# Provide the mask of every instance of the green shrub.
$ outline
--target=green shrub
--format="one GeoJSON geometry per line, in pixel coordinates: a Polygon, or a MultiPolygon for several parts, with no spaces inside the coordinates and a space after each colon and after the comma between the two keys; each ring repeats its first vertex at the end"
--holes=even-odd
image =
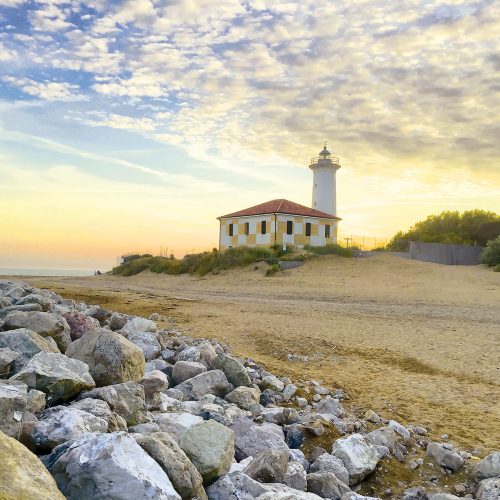
{"type": "Polygon", "coordinates": [[[494,272],[500,272],[500,264],[498,264],[493,268],[494,272]]]}
{"type": "Polygon", "coordinates": [[[488,265],[490,267],[495,267],[500,265],[500,235],[497,238],[488,242],[487,246],[483,252],[481,256],[481,262],[488,265]]]}
{"type": "Polygon", "coordinates": [[[274,264],[269,268],[267,269],[266,273],[266,277],[269,277],[274,275],[281,270],[279,265],[278,264],[274,264]]]}
{"type": "Polygon", "coordinates": [[[353,250],[358,250],[357,247],[347,248],[337,244],[329,244],[324,246],[317,246],[305,245],[304,249],[311,253],[315,255],[326,255],[335,254],[344,257],[353,257],[353,250]]]}

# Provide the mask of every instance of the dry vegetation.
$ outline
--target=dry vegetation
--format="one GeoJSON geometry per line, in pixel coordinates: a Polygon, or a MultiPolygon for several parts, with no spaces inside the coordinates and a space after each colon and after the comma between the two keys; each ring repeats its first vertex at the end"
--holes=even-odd
{"type": "Polygon", "coordinates": [[[428,426],[434,438],[445,432],[458,444],[490,450],[500,443],[500,307],[500,275],[482,267],[456,267],[409,261],[386,255],[351,260],[328,256],[307,262],[303,267],[265,278],[266,264],[203,277],[159,275],[147,272],[128,278],[109,276],[78,278],[29,278],[31,284],[50,288],[65,296],[100,304],[109,309],[146,316],[153,312],[158,312],[174,320],[194,336],[214,337],[231,345],[236,353],[253,358],[275,372],[297,379],[315,379],[347,391],[358,410],[372,408],[385,417],[428,426]],[[287,360],[289,353],[309,357],[307,362],[287,360]]]}

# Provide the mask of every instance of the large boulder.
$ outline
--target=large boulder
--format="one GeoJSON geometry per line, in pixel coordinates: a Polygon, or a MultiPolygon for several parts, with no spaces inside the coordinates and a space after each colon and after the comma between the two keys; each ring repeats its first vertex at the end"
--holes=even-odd
{"type": "Polygon", "coordinates": [[[27,387],[24,383],[8,380],[0,380],[0,430],[8,436],[16,439],[20,438],[22,427],[22,419],[27,407],[27,387]]]}
{"type": "Polygon", "coordinates": [[[498,500],[500,497],[500,477],[491,477],[483,480],[479,482],[477,493],[475,498],[478,500],[498,500]]]}
{"type": "Polygon", "coordinates": [[[285,384],[279,379],[276,376],[272,375],[268,375],[264,377],[263,376],[261,383],[261,388],[264,389],[271,389],[271,390],[279,393],[283,391],[285,386],[285,384]]]}
{"type": "Polygon", "coordinates": [[[61,406],[57,406],[43,411],[38,417],[38,421],[34,427],[31,436],[34,444],[40,452],[50,451],[57,446],[69,440],[90,432],[106,432],[108,427],[108,421],[85,411],[76,408],[61,406]]]}
{"type": "Polygon", "coordinates": [[[73,402],[70,407],[90,413],[95,416],[106,421],[108,426],[107,427],[108,432],[113,432],[123,430],[127,431],[127,425],[125,420],[120,416],[113,412],[106,401],[92,398],[86,398],[73,402]]]}
{"type": "Polygon", "coordinates": [[[173,487],[167,475],[157,463],[138,445],[132,436],[119,432],[109,434],[89,433],[56,448],[48,459],[47,464],[59,488],[68,499],[105,499],[152,498],[166,500],[180,500],[180,497],[173,487]]]}
{"type": "Polygon", "coordinates": [[[207,498],[202,484],[203,480],[199,472],[173,438],[168,433],[162,432],[157,432],[149,435],[137,434],[132,434],[135,440],[161,467],[167,474],[175,489],[183,499],[188,499],[197,498],[201,500],[207,498]]]}
{"type": "Polygon", "coordinates": [[[146,421],[146,408],[144,388],[143,386],[134,382],[126,382],[126,383],[97,388],[83,393],[78,397],[81,399],[90,398],[103,400],[109,405],[110,409],[118,415],[125,419],[127,425],[132,426],[146,421]]]}
{"type": "Polygon", "coordinates": [[[8,315],[5,319],[4,329],[9,330],[24,328],[34,331],[43,337],[51,337],[56,343],[60,351],[64,352],[71,341],[70,332],[70,328],[65,319],[61,316],[46,312],[16,312],[8,315]]]}
{"type": "Polygon", "coordinates": [[[374,471],[380,459],[380,457],[375,447],[366,441],[361,434],[353,434],[345,438],[338,439],[332,446],[332,454],[342,460],[349,475],[349,484],[353,485],[359,482],[372,472],[374,471]]]}
{"type": "Polygon", "coordinates": [[[151,320],[140,317],[133,317],[127,321],[125,325],[122,327],[122,331],[127,334],[138,332],[142,332],[157,333],[157,326],[155,322],[151,320]]]}
{"type": "Polygon", "coordinates": [[[90,372],[98,387],[132,381],[140,381],[144,375],[145,363],[144,355],[141,349],[118,333],[103,329],[99,329],[94,332],[87,332],[79,339],[73,342],[66,351],[66,355],[72,358],[78,359],[88,364],[90,372]]]}
{"type": "Polygon", "coordinates": [[[16,306],[28,304],[39,304],[44,312],[49,311],[53,304],[50,298],[39,293],[31,293],[28,295],[26,295],[16,301],[16,306]]]}
{"type": "Polygon", "coordinates": [[[439,466],[443,467],[453,472],[455,472],[462,467],[464,463],[464,459],[461,455],[454,451],[453,447],[447,443],[438,443],[432,442],[427,445],[427,454],[433,458],[439,466]]]}
{"type": "Polygon", "coordinates": [[[500,477],[500,451],[495,451],[491,453],[477,464],[474,469],[474,475],[476,480],[478,481],[492,477],[500,477]]]}
{"type": "Polygon", "coordinates": [[[253,500],[261,497],[259,496],[267,492],[267,489],[261,484],[240,471],[236,471],[225,475],[221,477],[215,482],[207,488],[207,492],[209,500],[253,500]]]}
{"type": "Polygon", "coordinates": [[[240,386],[226,395],[225,399],[231,403],[236,404],[238,407],[248,411],[252,409],[255,405],[259,404],[261,391],[257,388],[240,386]]]}
{"type": "Polygon", "coordinates": [[[193,464],[201,474],[205,483],[209,483],[228,472],[234,457],[234,441],[233,432],[225,426],[218,423],[213,420],[208,420],[193,426],[186,430],[180,437],[179,444],[182,449],[190,459],[193,464]]]}
{"type": "Polygon", "coordinates": [[[287,468],[283,482],[285,485],[297,490],[304,491],[307,489],[307,474],[303,464],[298,461],[293,460],[288,462],[287,468]]]}
{"type": "Polygon", "coordinates": [[[208,394],[220,397],[224,397],[229,392],[230,388],[225,374],[220,370],[213,370],[198,375],[179,384],[176,389],[182,392],[189,400],[198,400],[208,394]]]}
{"type": "Polygon", "coordinates": [[[243,472],[253,479],[263,483],[283,482],[287,471],[288,463],[288,451],[267,449],[257,454],[243,472]]]}
{"type": "Polygon", "coordinates": [[[7,348],[19,353],[19,357],[14,360],[12,364],[12,368],[15,374],[16,373],[21,370],[26,363],[36,354],[43,351],[59,353],[59,349],[35,332],[28,329],[23,328],[4,332],[0,332],[0,347],[7,348]]]}
{"type": "Polygon", "coordinates": [[[207,371],[207,369],[205,365],[199,362],[181,361],[177,361],[174,366],[172,372],[172,376],[173,384],[177,385],[187,380],[207,371]]]}
{"type": "Polygon", "coordinates": [[[310,473],[323,472],[328,472],[332,473],[341,481],[346,484],[350,483],[349,482],[349,474],[342,460],[327,453],[323,453],[310,465],[309,470],[310,473]]]}
{"type": "Polygon", "coordinates": [[[153,360],[159,356],[161,352],[161,347],[158,339],[156,334],[148,332],[132,332],[127,335],[127,339],[141,349],[143,353],[146,360],[147,361],[153,360]]]}
{"type": "Polygon", "coordinates": [[[76,340],[82,337],[86,332],[91,331],[95,331],[99,325],[98,321],[78,311],[73,310],[62,314],[68,324],[70,328],[70,336],[72,341],[76,340]]]}
{"type": "Polygon", "coordinates": [[[61,354],[45,352],[41,351],[30,359],[20,372],[19,372],[10,380],[17,380],[25,383],[29,388],[33,388],[44,392],[47,396],[47,405],[52,406],[58,403],[66,401],[74,397],[82,391],[94,388],[95,383],[90,374],[86,364],[76,359],[69,358],[61,354]]]}
{"type": "Polygon", "coordinates": [[[252,385],[251,379],[244,366],[236,359],[221,352],[214,361],[214,367],[223,371],[228,381],[235,387],[244,386],[248,387],[252,385]]]}
{"type": "Polygon", "coordinates": [[[321,497],[313,493],[306,492],[294,489],[287,486],[283,484],[277,483],[271,483],[265,485],[266,493],[264,493],[258,497],[258,500],[321,500],[321,497]]]}
{"type": "Polygon", "coordinates": [[[141,385],[143,385],[145,393],[145,398],[148,409],[152,410],[161,408],[162,402],[161,396],[163,391],[169,388],[169,381],[166,374],[158,370],[154,370],[146,373],[141,381],[141,385]]]}
{"type": "Polygon", "coordinates": [[[8,500],[21,499],[54,500],[64,500],[64,497],[57,487],[56,483],[50,473],[39,459],[24,446],[14,439],[7,436],[2,432],[0,432],[0,498],[8,500]]]}
{"type": "Polygon", "coordinates": [[[188,429],[204,421],[203,418],[187,412],[169,412],[167,413],[161,413],[155,416],[155,420],[161,430],[170,434],[178,441],[184,432],[188,429]]]}
{"type": "Polygon", "coordinates": [[[346,484],[339,480],[337,476],[333,473],[324,471],[326,472],[321,472],[311,473],[307,475],[307,490],[318,495],[322,498],[335,499],[340,499],[344,494],[349,492],[350,488],[346,484]]]}
{"type": "Polygon", "coordinates": [[[236,420],[231,429],[233,430],[235,442],[235,455],[237,460],[240,461],[250,456],[255,456],[260,452],[267,449],[279,450],[288,452],[289,449],[285,442],[283,432],[279,427],[274,424],[265,423],[260,425],[255,423],[249,418],[243,417],[236,420]]]}

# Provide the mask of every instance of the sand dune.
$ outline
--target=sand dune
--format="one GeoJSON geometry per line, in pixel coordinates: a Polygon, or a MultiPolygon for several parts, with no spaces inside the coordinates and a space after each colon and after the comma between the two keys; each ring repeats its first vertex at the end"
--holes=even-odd
{"type": "Polygon", "coordinates": [[[372,408],[385,417],[429,426],[435,438],[446,431],[454,442],[467,446],[481,445],[485,451],[493,449],[500,441],[500,273],[494,273],[482,267],[456,267],[409,261],[386,255],[357,259],[326,257],[309,262],[302,267],[266,279],[263,264],[206,277],[154,275],[148,272],[129,278],[108,276],[71,278],[67,277],[35,278],[24,279],[35,285],[49,287],[68,297],[76,297],[124,312],[146,314],[155,311],[173,318],[193,335],[215,337],[230,344],[236,353],[252,357],[275,371],[296,379],[315,379],[347,391],[360,410],[372,408]],[[288,354],[308,357],[308,362],[288,360],[288,354]]]}

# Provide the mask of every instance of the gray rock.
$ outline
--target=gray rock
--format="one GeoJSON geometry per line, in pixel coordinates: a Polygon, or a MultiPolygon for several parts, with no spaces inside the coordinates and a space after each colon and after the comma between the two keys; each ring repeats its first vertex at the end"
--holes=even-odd
{"type": "Polygon", "coordinates": [[[301,450],[295,449],[290,449],[289,452],[289,461],[291,462],[295,461],[301,463],[301,464],[306,471],[307,471],[309,467],[309,463],[304,454],[301,450]]]}
{"type": "Polygon", "coordinates": [[[108,432],[114,432],[122,430],[127,430],[127,425],[125,420],[117,414],[113,412],[106,401],[92,398],[87,398],[74,402],[70,406],[70,408],[78,409],[92,414],[97,417],[101,418],[107,422],[107,428],[108,432]]]}
{"type": "Polygon", "coordinates": [[[464,463],[464,459],[460,455],[454,451],[452,446],[446,443],[429,443],[427,447],[427,454],[433,458],[436,462],[440,466],[455,472],[462,467],[464,463]]]}
{"type": "Polygon", "coordinates": [[[146,421],[146,409],[144,387],[138,383],[132,382],[126,382],[126,383],[97,388],[80,394],[79,399],[83,399],[90,398],[103,400],[109,405],[110,409],[125,420],[128,426],[132,426],[146,421]]]}
{"type": "Polygon", "coordinates": [[[409,439],[411,434],[410,434],[409,430],[394,420],[389,420],[388,425],[390,427],[394,429],[396,433],[397,433],[402,436],[405,440],[409,439]]]}
{"type": "Polygon", "coordinates": [[[145,422],[147,423],[138,424],[129,428],[128,431],[130,433],[142,434],[146,436],[148,436],[154,433],[162,432],[159,426],[159,425],[153,422],[145,422]]]}
{"type": "Polygon", "coordinates": [[[166,500],[180,500],[180,497],[173,487],[167,475],[157,463],[138,445],[132,436],[120,432],[109,434],[89,433],[56,448],[48,460],[50,470],[61,492],[69,499],[105,499],[152,498],[166,500]]]}
{"type": "Polygon", "coordinates": [[[172,372],[172,376],[173,384],[177,385],[187,380],[207,371],[207,369],[205,365],[199,362],[183,361],[179,361],[175,363],[172,372]]]}
{"type": "Polygon", "coordinates": [[[200,358],[199,361],[205,365],[209,369],[214,368],[214,363],[217,356],[215,349],[210,342],[207,341],[200,343],[197,347],[200,354],[200,358]]]}
{"type": "Polygon", "coordinates": [[[177,352],[176,357],[175,356],[176,361],[183,361],[198,362],[200,359],[200,352],[197,347],[193,346],[190,346],[185,348],[178,353],[177,352]]]}
{"type": "Polygon", "coordinates": [[[285,385],[283,382],[273,375],[268,375],[264,377],[263,376],[261,383],[261,388],[266,389],[270,389],[276,392],[281,393],[284,389],[285,385]]]}
{"type": "Polygon", "coordinates": [[[209,483],[226,473],[229,469],[234,456],[234,439],[232,431],[226,427],[212,420],[208,420],[195,425],[187,429],[181,436],[179,442],[180,446],[200,473],[205,483],[209,483]]]}
{"type": "Polygon", "coordinates": [[[157,322],[161,320],[161,315],[158,313],[152,313],[149,317],[148,319],[154,322],[157,322]]]}
{"type": "Polygon", "coordinates": [[[339,480],[346,484],[350,483],[349,482],[349,474],[342,460],[327,453],[324,453],[317,458],[309,467],[309,472],[313,473],[318,472],[330,472],[334,474],[339,480]]]}
{"type": "Polygon", "coordinates": [[[8,348],[0,348],[0,375],[4,375],[10,373],[13,369],[13,363],[21,354],[8,348]]]}
{"type": "Polygon", "coordinates": [[[265,449],[256,455],[247,467],[242,471],[250,477],[262,483],[282,482],[284,481],[288,466],[288,451],[279,450],[265,449]]]}
{"type": "Polygon", "coordinates": [[[326,498],[336,500],[340,500],[343,494],[350,492],[350,488],[346,484],[339,480],[337,476],[331,472],[317,472],[313,473],[307,474],[307,490],[318,495],[322,498],[326,498]]]}
{"type": "Polygon", "coordinates": [[[10,380],[0,380],[0,431],[12,438],[19,440],[21,433],[23,416],[27,408],[27,386],[23,383],[10,380]]]}
{"type": "Polygon", "coordinates": [[[372,472],[374,471],[380,459],[376,449],[359,434],[354,434],[344,438],[337,439],[332,447],[332,454],[342,460],[349,474],[349,484],[353,485],[359,482],[372,472]]]}
{"type": "Polygon", "coordinates": [[[84,314],[74,310],[63,314],[63,316],[69,326],[70,330],[70,337],[72,341],[80,338],[88,331],[95,331],[99,325],[98,321],[94,319],[89,317],[84,314]]]}
{"type": "Polygon", "coordinates": [[[380,417],[377,413],[372,410],[368,410],[365,414],[365,419],[373,423],[377,424],[381,422],[381,418],[380,417]]]}
{"type": "Polygon", "coordinates": [[[354,492],[350,492],[346,493],[342,496],[341,500],[380,500],[380,498],[378,497],[370,497],[361,495],[354,492]]]}
{"type": "Polygon", "coordinates": [[[120,330],[124,327],[128,320],[128,317],[124,314],[114,312],[109,319],[109,328],[114,331],[120,330]]]}
{"type": "Polygon", "coordinates": [[[59,353],[59,349],[48,342],[48,338],[47,340],[35,332],[24,328],[4,332],[0,332],[0,347],[7,348],[20,354],[20,356],[13,361],[12,366],[14,373],[19,372],[28,361],[30,359],[36,354],[42,351],[47,352],[54,352],[59,353]]]}
{"type": "Polygon", "coordinates": [[[197,498],[202,500],[207,498],[202,483],[202,478],[199,472],[173,438],[167,433],[159,432],[148,436],[137,434],[133,436],[137,442],[160,466],[168,476],[176,491],[180,494],[183,499],[188,499],[197,498]]]}
{"type": "Polygon", "coordinates": [[[428,497],[426,492],[424,488],[422,487],[414,487],[412,488],[406,489],[403,494],[402,500],[428,500],[428,497]]]}
{"type": "Polygon", "coordinates": [[[428,497],[429,500],[459,500],[459,497],[456,496],[451,494],[445,493],[433,493],[435,494],[430,494],[428,497]]]}
{"type": "Polygon", "coordinates": [[[11,330],[25,328],[33,331],[44,337],[51,337],[56,343],[59,348],[63,353],[71,342],[70,333],[70,328],[65,319],[61,316],[46,312],[30,312],[28,313],[12,313],[5,318],[5,322],[4,329],[11,330]]]}
{"type": "Polygon", "coordinates": [[[142,351],[147,362],[148,361],[153,360],[159,356],[161,352],[161,347],[157,335],[149,332],[134,332],[127,334],[127,339],[134,344],[139,347],[142,351]]]}
{"type": "Polygon", "coordinates": [[[86,315],[95,319],[101,324],[99,325],[104,325],[104,324],[107,319],[109,315],[108,311],[107,311],[103,308],[97,305],[93,305],[89,307],[84,311],[86,315]]]}
{"type": "Polygon", "coordinates": [[[27,406],[27,411],[34,414],[42,411],[45,409],[47,400],[44,392],[35,389],[31,389],[28,393],[27,406]]]}
{"type": "Polygon", "coordinates": [[[47,405],[52,406],[60,402],[64,402],[74,397],[82,391],[94,388],[95,383],[90,374],[86,364],[78,360],[69,358],[61,354],[45,352],[42,351],[31,358],[22,369],[10,380],[17,380],[25,383],[30,389],[33,388],[44,392],[47,396],[47,405]]]}
{"type": "Polygon", "coordinates": [[[260,390],[257,388],[240,386],[226,395],[225,399],[231,403],[236,404],[238,407],[251,412],[252,407],[259,403],[260,397],[260,390]]]}
{"type": "Polygon", "coordinates": [[[38,304],[27,304],[19,306],[15,305],[8,306],[4,308],[0,309],[0,319],[4,319],[8,315],[13,312],[42,312],[42,307],[38,304]]]}
{"type": "Polygon", "coordinates": [[[283,484],[277,483],[270,483],[265,485],[267,492],[259,496],[257,500],[319,500],[322,498],[314,493],[309,493],[291,488],[283,484]]]}
{"type": "Polygon", "coordinates": [[[237,460],[240,461],[250,456],[255,456],[260,452],[266,449],[289,451],[289,449],[285,442],[282,430],[277,425],[265,423],[260,425],[245,417],[238,419],[231,427],[234,433],[235,441],[235,455],[237,460]]]}
{"type": "Polygon", "coordinates": [[[142,332],[157,333],[157,326],[154,321],[139,317],[133,317],[127,321],[127,322],[122,328],[123,331],[128,334],[136,332],[142,332]]]}
{"type": "Polygon", "coordinates": [[[388,448],[392,453],[397,445],[397,439],[395,431],[393,427],[385,426],[368,433],[364,436],[365,440],[366,440],[373,445],[380,446],[384,446],[388,448]]]}
{"type": "Polygon", "coordinates": [[[230,388],[225,374],[220,370],[213,370],[205,373],[202,373],[177,385],[175,388],[185,394],[188,399],[193,400],[198,400],[202,397],[208,394],[212,394],[219,397],[224,397],[229,392],[230,388]]]}
{"type": "Polygon", "coordinates": [[[52,306],[52,301],[48,298],[42,295],[36,293],[32,293],[25,296],[16,301],[16,306],[28,304],[39,304],[44,312],[49,311],[52,306]]]}
{"type": "Polygon", "coordinates": [[[170,434],[178,441],[185,431],[193,426],[203,422],[202,418],[187,412],[170,412],[158,414],[155,418],[155,420],[161,430],[170,434]]]}
{"type": "Polygon", "coordinates": [[[142,350],[134,344],[119,334],[105,329],[99,329],[94,332],[88,332],[69,346],[66,352],[67,356],[80,360],[88,364],[90,372],[98,387],[132,381],[140,381],[144,376],[145,360],[142,350]]]}
{"type": "Polygon", "coordinates": [[[492,478],[483,479],[479,484],[476,496],[476,500],[498,500],[500,497],[500,477],[490,477],[492,478]]]}
{"type": "Polygon", "coordinates": [[[500,476],[500,451],[495,451],[491,453],[477,464],[474,469],[474,476],[477,481],[493,477],[497,477],[500,476]]]}
{"type": "Polygon", "coordinates": [[[57,406],[44,411],[39,415],[38,420],[31,434],[32,439],[39,452],[45,452],[50,451],[57,446],[69,440],[90,432],[106,432],[108,425],[107,420],[97,417],[90,413],[71,407],[57,406]]]}
{"type": "Polygon", "coordinates": [[[144,386],[146,406],[149,410],[160,409],[161,405],[162,405],[161,394],[164,390],[168,389],[169,384],[167,375],[160,371],[156,370],[154,371],[146,372],[140,384],[144,386]]]}
{"type": "Polygon", "coordinates": [[[296,490],[302,491],[306,491],[307,487],[307,480],[306,478],[307,474],[302,463],[297,461],[289,461],[283,482],[285,485],[296,490]]]}
{"type": "Polygon", "coordinates": [[[254,500],[267,492],[263,485],[252,479],[242,472],[237,471],[232,473],[227,474],[221,477],[206,489],[209,500],[254,500]]]}
{"type": "Polygon", "coordinates": [[[291,399],[295,394],[297,390],[297,386],[291,383],[286,385],[283,391],[283,400],[287,402],[291,400],[291,399]]]}
{"type": "Polygon", "coordinates": [[[319,402],[315,409],[318,414],[328,417],[328,415],[333,415],[337,417],[341,417],[344,416],[344,410],[342,406],[338,400],[331,397],[332,396],[327,396],[320,402],[319,402]]]}
{"type": "Polygon", "coordinates": [[[250,387],[252,383],[251,379],[243,365],[236,359],[228,355],[222,353],[217,356],[214,362],[214,368],[217,368],[223,371],[227,379],[234,387],[245,386],[250,387]]]}

